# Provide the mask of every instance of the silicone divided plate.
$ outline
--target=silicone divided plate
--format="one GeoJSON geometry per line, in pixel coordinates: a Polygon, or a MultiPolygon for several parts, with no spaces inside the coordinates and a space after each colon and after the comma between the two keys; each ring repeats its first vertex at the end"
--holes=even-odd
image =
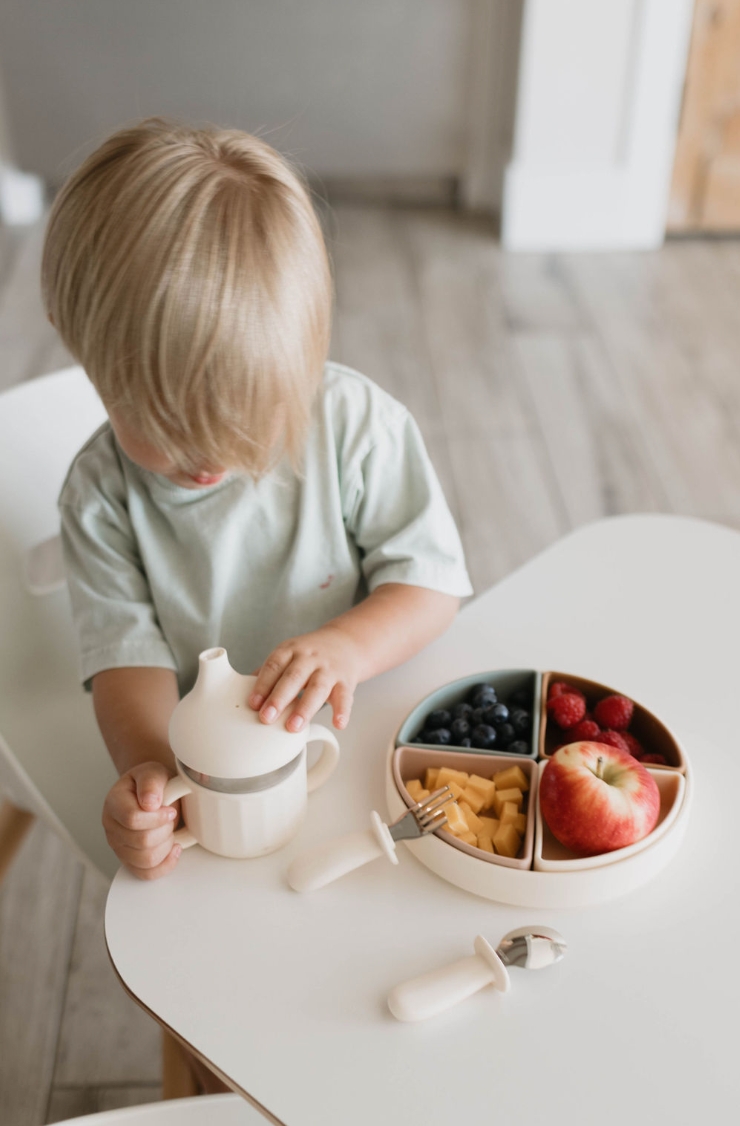
{"type": "Polygon", "coordinates": [[[475,674],[450,683],[424,698],[401,725],[389,749],[386,792],[390,817],[395,820],[413,802],[403,783],[423,775],[427,765],[446,765],[488,777],[517,761],[532,780],[526,806],[527,826],[521,856],[514,859],[489,854],[439,831],[405,844],[423,864],[454,885],[491,900],[527,907],[560,908],[590,906],[616,897],[644,884],[670,862],[683,839],[692,800],[692,783],[688,758],[676,737],[653,713],[637,702],[630,730],[651,752],[664,754],[668,766],[648,765],[662,796],[659,819],[652,833],[632,846],[594,857],[576,857],[555,840],[541,815],[537,798],[539,780],[554,746],[562,741],[562,733],[547,721],[544,705],[550,680],[564,680],[586,693],[590,709],[603,697],[619,691],[606,685],[567,673],[517,669],[475,674]],[[529,755],[422,744],[406,745],[420,730],[427,712],[463,700],[472,685],[481,681],[495,685],[502,699],[519,687],[532,684],[534,702],[532,744],[529,755]],[[538,751],[543,761],[533,762],[538,751]]]}

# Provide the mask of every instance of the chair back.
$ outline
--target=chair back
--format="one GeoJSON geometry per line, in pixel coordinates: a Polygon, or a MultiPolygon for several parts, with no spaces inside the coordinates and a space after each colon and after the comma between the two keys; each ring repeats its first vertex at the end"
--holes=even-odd
{"type": "Polygon", "coordinates": [[[7,548],[9,540],[21,553],[58,532],[59,522],[56,502],[68,468],[76,452],[107,417],[98,394],[80,366],[68,369],[17,385],[0,395],[0,532],[7,548]]]}
{"type": "Polygon", "coordinates": [[[118,865],[107,844],[100,821],[103,798],[116,776],[96,724],[89,695],[83,693],[78,676],[77,650],[66,586],[36,597],[27,588],[25,577],[29,554],[37,544],[59,534],[57,498],[73,456],[106,418],[102,403],[81,367],[75,367],[12,387],[0,395],[0,789],[17,804],[44,818],[85,860],[110,877],[118,865]]]}

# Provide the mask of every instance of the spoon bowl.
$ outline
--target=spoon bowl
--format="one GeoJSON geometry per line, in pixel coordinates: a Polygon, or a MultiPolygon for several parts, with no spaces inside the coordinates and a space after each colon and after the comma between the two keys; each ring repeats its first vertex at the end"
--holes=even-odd
{"type": "Polygon", "coordinates": [[[515,929],[505,935],[496,950],[496,954],[507,967],[516,967],[524,969],[541,969],[555,964],[562,960],[567,950],[567,943],[563,936],[554,928],[541,925],[533,925],[515,929]]]}

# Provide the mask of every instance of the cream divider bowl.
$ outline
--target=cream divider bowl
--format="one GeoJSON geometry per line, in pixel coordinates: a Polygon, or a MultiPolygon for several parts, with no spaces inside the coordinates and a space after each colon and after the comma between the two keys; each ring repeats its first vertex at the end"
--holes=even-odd
{"type": "MultiPolygon", "coordinates": [[[[658,785],[660,796],[660,806],[658,820],[653,830],[643,839],[625,847],[593,856],[581,857],[567,849],[555,838],[546,823],[537,803],[534,854],[534,867],[536,871],[559,873],[599,868],[617,863],[650,847],[671,828],[679,814],[683,803],[686,781],[684,774],[660,768],[645,767],[658,785]]],[[[541,781],[542,774],[547,765],[546,761],[538,764],[537,772],[541,781]]]]}
{"type": "Polygon", "coordinates": [[[520,856],[513,858],[490,854],[448,834],[439,839],[450,846],[458,849],[475,859],[508,867],[528,870],[532,867],[539,772],[537,764],[530,758],[524,756],[500,755],[484,752],[401,746],[393,757],[393,770],[396,787],[409,808],[416,803],[405,787],[405,781],[418,777],[423,777],[426,767],[445,766],[490,779],[497,772],[519,766],[528,779],[530,788],[524,796],[524,808],[527,815],[527,822],[520,856]]]}
{"type": "MultiPolygon", "coordinates": [[[[639,888],[653,878],[673,859],[683,839],[689,818],[692,795],[692,777],[687,761],[683,796],[676,803],[676,813],[668,827],[652,842],[633,854],[595,867],[552,871],[527,870],[498,863],[485,863],[480,857],[450,843],[436,833],[403,842],[419,861],[447,881],[473,894],[502,903],[529,908],[563,910],[597,905],[639,888]]],[[[396,820],[409,808],[399,790],[394,770],[397,732],[388,749],[386,764],[386,799],[391,821],[396,820]]],[[[451,752],[452,762],[459,761],[459,752],[451,752]]]]}

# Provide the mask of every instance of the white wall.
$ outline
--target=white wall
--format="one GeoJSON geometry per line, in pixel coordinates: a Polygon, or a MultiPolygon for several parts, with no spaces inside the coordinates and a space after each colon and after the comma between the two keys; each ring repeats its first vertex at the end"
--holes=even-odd
{"type": "Polygon", "coordinates": [[[468,61],[471,30],[471,0],[2,0],[0,7],[0,64],[18,166],[58,182],[104,134],[128,119],[151,114],[171,114],[192,120],[209,120],[258,132],[322,176],[452,176],[462,172],[466,157],[466,112],[469,89],[468,61]]]}

